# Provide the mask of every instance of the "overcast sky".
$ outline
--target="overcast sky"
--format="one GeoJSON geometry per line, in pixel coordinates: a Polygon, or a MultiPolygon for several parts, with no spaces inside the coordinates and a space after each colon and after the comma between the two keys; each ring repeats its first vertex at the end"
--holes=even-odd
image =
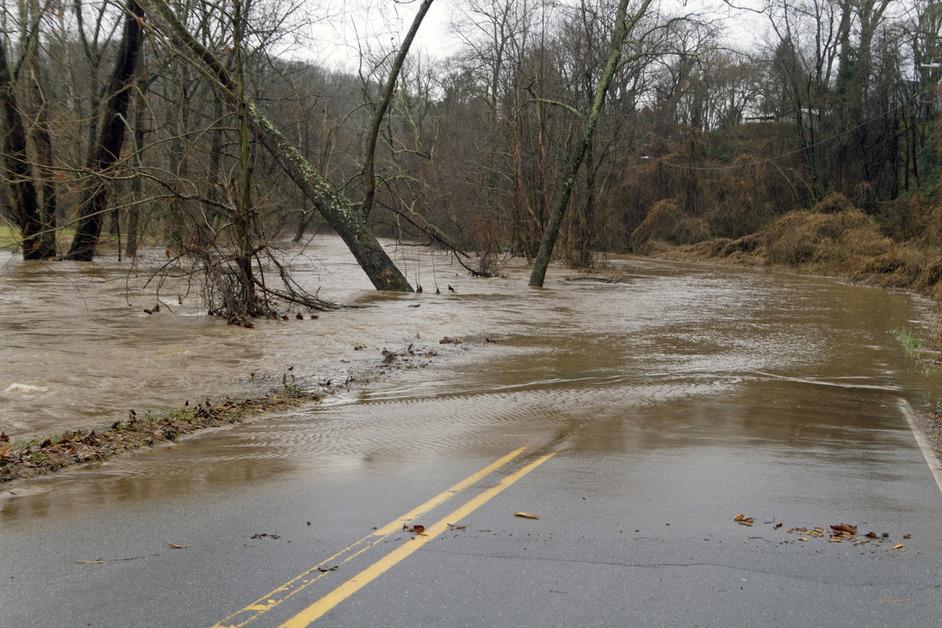
{"type": "MultiPolygon", "coordinates": [[[[365,45],[382,46],[388,50],[393,42],[398,44],[407,31],[419,4],[417,0],[409,2],[397,2],[393,0],[317,0],[311,3],[312,18],[320,18],[311,29],[312,40],[317,44],[310,57],[319,62],[336,68],[355,69],[359,55],[357,47],[359,41],[365,45]]],[[[426,16],[418,34],[413,49],[439,57],[446,57],[455,50],[458,42],[451,32],[452,18],[460,4],[457,0],[436,0],[426,16]]],[[[310,51],[295,49],[294,54],[306,57],[310,51]]]]}
{"type": "MultiPolygon", "coordinates": [[[[418,0],[405,2],[393,0],[310,0],[311,17],[320,18],[311,29],[311,40],[317,43],[314,50],[296,49],[292,53],[338,69],[356,69],[358,56],[357,42],[371,42],[375,48],[381,42],[385,50],[391,48],[391,42],[398,43],[408,30],[419,4],[418,0]]],[[[731,9],[720,0],[690,0],[684,4],[679,1],[665,0],[660,4],[665,12],[691,11],[708,12],[717,24],[722,22],[731,46],[741,49],[751,49],[766,26],[764,18],[753,13],[731,9]]],[[[437,58],[447,57],[458,49],[461,40],[453,33],[452,26],[462,15],[462,0],[436,0],[425,17],[413,49],[437,58]]],[[[741,4],[758,6],[761,0],[740,0],[741,4]]]]}

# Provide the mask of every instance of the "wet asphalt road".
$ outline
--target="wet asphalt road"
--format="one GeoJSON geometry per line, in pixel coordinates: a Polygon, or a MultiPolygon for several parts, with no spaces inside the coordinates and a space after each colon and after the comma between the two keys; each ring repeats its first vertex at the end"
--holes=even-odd
{"type": "MultiPolygon", "coordinates": [[[[428,528],[546,452],[558,452],[462,519],[458,526],[428,540],[419,548],[327,612],[319,623],[342,626],[523,625],[641,625],[934,626],[942,613],[942,496],[901,415],[899,429],[880,434],[892,458],[875,465],[852,465],[859,454],[851,437],[844,448],[828,451],[755,448],[745,439],[713,446],[704,432],[700,446],[678,450],[657,447],[645,453],[587,452],[565,438],[541,448],[531,447],[493,473],[415,520],[428,528]],[[845,521],[892,536],[888,541],[856,545],[787,533],[787,528],[823,526],[845,521]],[[755,517],[753,528],[733,523],[737,511],[755,517]],[[513,516],[519,510],[537,514],[538,521],[513,516]]],[[[345,472],[297,473],[256,482],[220,494],[112,503],[102,510],[84,509],[72,516],[28,517],[29,526],[7,525],[0,540],[4,579],[0,623],[5,626],[211,626],[259,598],[278,601],[270,610],[245,612],[229,620],[267,627],[286,621],[395,550],[417,542],[413,534],[398,532],[370,539],[336,558],[328,558],[497,459],[431,457],[345,472]],[[313,568],[315,582],[264,595],[313,568]]]]}

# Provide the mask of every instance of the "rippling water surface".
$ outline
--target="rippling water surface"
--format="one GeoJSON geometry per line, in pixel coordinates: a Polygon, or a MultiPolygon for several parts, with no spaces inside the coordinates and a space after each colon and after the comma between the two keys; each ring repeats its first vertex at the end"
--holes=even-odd
{"type": "Polygon", "coordinates": [[[925,305],[911,297],[819,278],[622,258],[608,260],[627,278],[618,284],[566,280],[576,273],[557,268],[543,291],[526,289],[526,267],[510,265],[503,277],[487,280],[469,278],[444,255],[420,247],[390,247],[411,280],[424,286],[422,295],[377,295],[336,238],[319,238],[307,247],[287,250],[301,283],[327,298],[362,307],[321,314],[317,320],[261,322],[255,330],[238,329],[204,316],[197,298],[177,279],[161,287],[161,313],[145,315],[158,297],[142,283],[161,260],[156,251],[132,265],[105,260],[90,264],[25,264],[8,255],[0,263],[0,429],[19,437],[97,424],[124,416],[129,408],[158,408],[205,396],[242,395],[278,384],[289,365],[305,387],[380,363],[382,350],[424,344],[441,353],[429,367],[396,371],[376,383],[314,407],[187,439],[173,447],[137,454],[16,487],[21,494],[36,493],[31,500],[7,500],[0,513],[10,516],[24,508],[39,514],[50,508],[48,492],[57,486],[57,508],[200,492],[242,485],[304,467],[327,473],[395,464],[429,455],[491,454],[526,444],[640,455],[659,450],[752,444],[785,459],[798,446],[810,457],[858,456],[879,463],[892,439],[910,438],[894,409],[900,398],[922,399],[939,381],[914,369],[888,330],[923,325],[925,305]],[[438,345],[445,335],[464,339],[461,345],[438,345]]]}

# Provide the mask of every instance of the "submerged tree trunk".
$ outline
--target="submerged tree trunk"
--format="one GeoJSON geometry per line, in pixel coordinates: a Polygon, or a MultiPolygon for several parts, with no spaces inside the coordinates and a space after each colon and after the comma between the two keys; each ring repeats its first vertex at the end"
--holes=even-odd
{"type": "Polygon", "coordinates": [[[83,192],[79,223],[67,259],[90,262],[94,256],[101,230],[103,217],[112,186],[108,178],[109,171],[118,159],[124,142],[126,119],[130,94],[142,40],[143,10],[137,0],[127,0],[123,33],[113,73],[108,85],[107,98],[99,123],[97,142],[93,161],[88,164],[91,177],[83,192]]]}
{"type": "Polygon", "coordinates": [[[377,290],[412,292],[412,286],[383,249],[369,228],[365,216],[316,172],[313,167],[256,108],[253,103],[249,105],[249,120],[254,134],[275,158],[293,181],[298,185],[329,224],[342,238],[377,290]]]}
{"type": "MultiPolygon", "coordinates": [[[[564,216],[570,200],[577,174],[593,137],[609,86],[621,61],[623,47],[630,27],[626,18],[628,0],[620,0],[616,15],[616,19],[610,54],[603,74],[596,87],[591,110],[583,126],[580,139],[574,148],[565,168],[561,195],[547,223],[538,253],[535,259],[529,282],[530,287],[543,287],[546,273],[564,216]]],[[[631,20],[633,26],[645,12],[653,0],[644,0],[641,6],[631,20]]]]}
{"type": "Polygon", "coordinates": [[[21,232],[23,257],[28,260],[49,258],[55,255],[55,251],[49,251],[44,248],[42,238],[42,223],[39,212],[37,193],[32,177],[32,171],[27,152],[27,136],[16,98],[15,79],[9,67],[4,45],[0,45],[0,106],[2,110],[4,122],[4,131],[3,144],[5,177],[9,182],[14,215],[21,232]]]}
{"type": "MultiPolygon", "coordinates": [[[[314,169],[312,165],[257,108],[254,102],[248,101],[246,105],[249,126],[256,139],[268,150],[286,173],[304,193],[329,224],[341,237],[375,287],[379,290],[412,292],[412,288],[405,277],[383,249],[370,229],[364,215],[314,169]]],[[[163,18],[169,28],[169,34],[179,45],[190,50],[217,80],[222,94],[232,105],[237,106],[237,92],[236,85],[229,73],[215,55],[197,41],[177,18],[164,0],[141,0],[163,18]]]]}

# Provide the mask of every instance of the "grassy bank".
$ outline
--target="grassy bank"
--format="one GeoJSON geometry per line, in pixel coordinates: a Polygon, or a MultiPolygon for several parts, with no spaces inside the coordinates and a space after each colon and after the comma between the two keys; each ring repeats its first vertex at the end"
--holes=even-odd
{"type": "MultiPolygon", "coordinates": [[[[0,249],[19,249],[22,236],[18,228],[6,222],[0,221],[0,249]]],[[[75,234],[74,229],[70,228],[61,228],[56,231],[57,248],[60,254],[64,254],[68,249],[75,234]]],[[[102,233],[100,237],[100,242],[102,246],[117,245],[117,238],[107,233],[102,233]]],[[[145,238],[145,242],[149,243],[145,238]]]]}

